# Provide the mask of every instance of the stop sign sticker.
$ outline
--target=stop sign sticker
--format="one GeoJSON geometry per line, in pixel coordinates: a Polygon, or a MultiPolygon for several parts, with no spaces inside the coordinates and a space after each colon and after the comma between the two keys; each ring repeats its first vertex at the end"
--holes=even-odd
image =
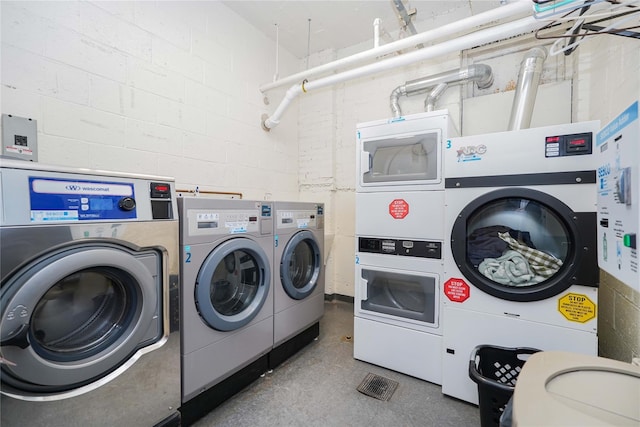
{"type": "Polygon", "coordinates": [[[462,279],[456,278],[451,278],[445,282],[444,287],[444,292],[451,302],[459,302],[459,303],[463,302],[469,298],[470,294],[470,288],[468,284],[462,279]]]}
{"type": "Polygon", "coordinates": [[[409,206],[407,202],[403,199],[394,199],[389,205],[389,214],[395,219],[404,219],[408,215],[409,211],[409,206]]]}

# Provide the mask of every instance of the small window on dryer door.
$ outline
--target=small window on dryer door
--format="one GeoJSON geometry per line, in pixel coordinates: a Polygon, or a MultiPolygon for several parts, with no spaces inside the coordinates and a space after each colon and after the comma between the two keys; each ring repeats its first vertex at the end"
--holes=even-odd
{"type": "Polygon", "coordinates": [[[368,155],[369,162],[368,169],[362,176],[363,183],[368,184],[378,183],[417,182],[424,182],[435,181],[439,179],[438,170],[438,155],[437,150],[439,135],[435,132],[404,137],[396,137],[376,140],[364,141],[363,146],[364,155],[368,155]]]}
{"type": "Polygon", "coordinates": [[[436,322],[436,307],[437,303],[436,278],[422,274],[408,274],[400,272],[383,271],[372,269],[363,269],[361,273],[363,281],[366,285],[366,296],[360,303],[363,310],[379,313],[395,317],[399,319],[410,319],[432,324],[436,322]]]}

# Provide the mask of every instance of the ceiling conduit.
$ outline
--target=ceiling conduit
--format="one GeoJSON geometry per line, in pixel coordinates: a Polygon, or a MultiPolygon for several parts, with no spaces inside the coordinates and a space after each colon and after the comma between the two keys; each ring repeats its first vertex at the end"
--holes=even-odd
{"type": "Polygon", "coordinates": [[[408,65],[424,60],[478,46],[531,32],[545,24],[531,16],[490,28],[481,30],[403,55],[394,57],[371,64],[318,79],[310,82],[305,79],[301,84],[295,84],[288,89],[284,98],[270,117],[263,115],[262,126],[264,130],[268,131],[278,125],[282,116],[292,101],[299,95],[310,91],[357,78],[408,65]]]}
{"type": "Polygon", "coordinates": [[[300,82],[322,73],[335,71],[371,59],[375,59],[387,54],[414,47],[420,44],[448,37],[466,31],[470,31],[484,25],[490,24],[506,18],[512,19],[517,16],[523,16],[527,13],[531,14],[532,6],[530,0],[514,0],[509,4],[450,23],[441,27],[430,30],[390,43],[321,65],[260,86],[259,90],[263,93],[275,88],[300,82]]]}
{"type": "Polygon", "coordinates": [[[473,64],[465,68],[449,71],[432,76],[415,79],[395,88],[390,95],[390,107],[395,118],[400,117],[402,113],[399,103],[399,97],[403,95],[406,96],[423,93],[431,91],[425,101],[425,111],[433,111],[437,100],[450,85],[458,84],[462,84],[469,81],[475,82],[480,89],[489,88],[493,83],[493,74],[490,66],[483,64],[473,64]]]}
{"type": "Polygon", "coordinates": [[[517,130],[529,128],[531,121],[544,61],[547,56],[547,50],[543,47],[534,47],[528,51],[522,61],[515,92],[508,129],[511,130],[517,130]]]}

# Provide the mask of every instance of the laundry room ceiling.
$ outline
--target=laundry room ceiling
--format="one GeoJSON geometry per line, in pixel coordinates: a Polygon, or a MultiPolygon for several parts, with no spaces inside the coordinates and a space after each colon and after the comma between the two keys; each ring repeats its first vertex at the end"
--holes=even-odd
{"type": "Polygon", "coordinates": [[[231,0],[222,2],[275,42],[277,32],[280,47],[300,58],[304,58],[310,53],[314,53],[327,49],[340,49],[358,44],[373,39],[373,23],[376,18],[381,18],[380,33],[381,43],[387,43],[405,35],[412,35],[411,28],[404,28],[400,16],[411,14],[411,21],[417,32],[422,32],[441,25],[447,22],[451,22],[498,7],[509,2],[505,0],[382,0],[355,1],[341,0],[310,1],[302,0],[276,1],[262,0],[231,0]]]}

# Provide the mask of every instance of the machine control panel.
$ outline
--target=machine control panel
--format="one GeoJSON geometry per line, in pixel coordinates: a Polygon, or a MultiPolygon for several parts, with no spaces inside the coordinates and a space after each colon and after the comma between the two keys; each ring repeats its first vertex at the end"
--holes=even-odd
{"type": "Polygon", "coordinates": [[[295,229],[320,228],[318,218],[318,210],[279,210],[277,213],[277,225],[278,229],[297,228],[295,229]]]}
{"type": "Polygon", "coordinates": [[[584,133],[563,135],[545,136],[545,157],[557,157],[577,155],[585,155],[592,154],[593,150],[593,134],[590,132],[584,133]]]}
{"type": "Polygon", "coordinates": [[[359,251],[364,252],[390,255],[407,256],[424,258],[441,259],[442,255],[442,242],[436,241],[402,240],[379,238],[359,237],[359,251]]]}
{"type": "Polygon", "coordinates": [[[0,220],[1,225],[62,224],[82,224],[121,221],[130,222],[161,220],[177,220],[177,205],[175,201],[174,183],[171,178],[158,176],[99,171],[87,169],[72,168],[6,159],[0,166],[2,178],[0,194],[4,203],[0,220]],[[154,186],[158,191],[154,195],[154,186]]]}
{"type": "Polygon", "coordinates": [[[260,210],[219,210],[197,209],[190,209],[187,214],[189,223],[189,232],[191,236],[200,235],[239,234],[243,233],[256,233],[260,231],[260,222],[262,218],[260,210]]]}
{"type": "Polygon", "coordinates": [[[137,218],[136,204],[133,183],[122,182],[78,180],[32,176],[29,179],[29,189],[31,222],[58,222],[96,220],[112,220],[133,219],[137,218]]]}

